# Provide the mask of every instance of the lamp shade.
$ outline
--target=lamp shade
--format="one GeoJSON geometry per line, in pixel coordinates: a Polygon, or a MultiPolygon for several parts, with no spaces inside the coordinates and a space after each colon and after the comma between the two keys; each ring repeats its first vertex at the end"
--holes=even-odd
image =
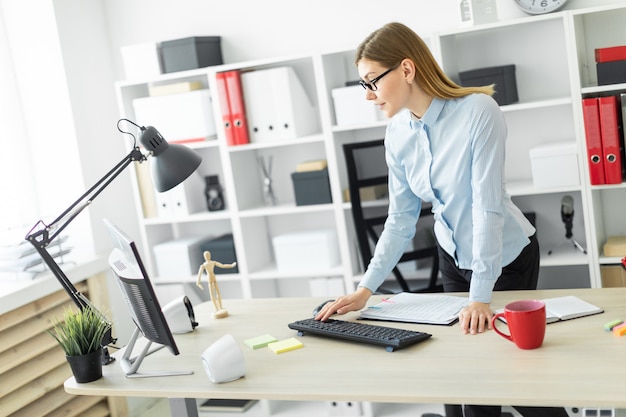
{"type": "Polygon", "coordinates": [[[150,161],[152,178],[155,187],[158,192],[165,192],[176,186],[182,182],[187,178],[198,168],[202,161],[202,157],[197,153],[191,149],[185,146],[176,144],[169,144],[158,131],[152,126],[141,127],[142,133],[140,138],[140,142],[147,151],[151,152],[154,159],[150,161]]]}

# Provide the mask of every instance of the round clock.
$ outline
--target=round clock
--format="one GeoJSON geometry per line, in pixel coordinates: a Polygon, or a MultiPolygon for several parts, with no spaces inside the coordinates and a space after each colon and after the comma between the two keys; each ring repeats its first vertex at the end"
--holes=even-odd
{"type": "Polygon", "coordinates": [[[515,0],[515,3],[525,12],[529,14],[536,15],[548,13],[556,11],[562,8],[567,2],[567,0],[515,0]]]}

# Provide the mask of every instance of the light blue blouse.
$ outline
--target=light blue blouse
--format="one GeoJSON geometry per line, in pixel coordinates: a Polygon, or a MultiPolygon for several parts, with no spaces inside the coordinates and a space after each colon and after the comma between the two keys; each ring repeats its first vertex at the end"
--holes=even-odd
{"type": "Polygon", "coordinates": [[[459,268],[472,270],[469,300],[489,303],[495,282],[501,273],[502,266],[511,263],[528,243],[535,229],[511,200],[505,189],[504,173],[506,125],[502,112],[492,98],[483,94],[473,94],[459,99],[434,99],[421,119],[414,118],[406,108],[392,118],[387,128],[385,140],[386,158],[389,171],[389,189],[390,203],[387,221],[366,272],[360,284],[373,292],[382,284],[414,235],[422,200],[431,203],[435,221],[434,232],[440,246],[454,258],[459,268]]]}

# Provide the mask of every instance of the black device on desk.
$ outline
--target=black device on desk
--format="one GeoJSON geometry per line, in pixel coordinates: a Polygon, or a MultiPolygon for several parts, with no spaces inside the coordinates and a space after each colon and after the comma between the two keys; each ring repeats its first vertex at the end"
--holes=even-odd
{"type": "Polygon", "coordinates": [[[428,333],[384,326],[330,319],[324,321],[320,321],[310,318],[288,324],[288,327],[298,331],[299,337],[308,333],[344,340],[384,346],[385,346],[387,351],[391,352],[426,340],[432,336],[428,333]]]}
{"type": "Polygon", "coordinates": [[[146,356],[163,347],[167,347],[173,355],[178,355],[179,351],[167,321],[162,311],[157,297],[153,288],[134,241],[117,226],[107,219],[102,219],[114,243],[114,248],[111,252],[108,261],[110,266],[116,277],[122,294],[136,327],[119,363],[127,378],[162,376],[187,375],[194,371],[161,371],[149,373],[141,373],[137,370],[146,356]],[[136,341],[141,334],[149,341],[136,357],[131,357],[136,341]],[[157,345],[156,349],[149,350],[152,343],[157,345]]]}

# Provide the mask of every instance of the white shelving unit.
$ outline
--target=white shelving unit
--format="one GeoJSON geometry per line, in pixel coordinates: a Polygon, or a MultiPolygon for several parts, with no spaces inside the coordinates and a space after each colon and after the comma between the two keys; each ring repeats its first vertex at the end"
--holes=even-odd
{"type": "MultiPolygon", "coordinates": [[[[341,144],[384,137],[386,121],[347,126],[336,125],[331,90],[359,78],[353,63],[353,50],[239,63],[168,74],[148,79],[116,83],[121,116],[133,120],[132,99],[148,96],[148,86],[181,81],[200,81],[205,88],[216,92],[215,72],[234,69],[249,71],[285,66],[293,67],[317,111],[309,116],[319,119],[321,128],[316,134],[279,141],[227,146],[222,126],[219,101],[212,95],[217,137],[191,145],[204,156],[199,175],[217,174],[224,189],[225,211],[199,213],[177,218],[145,218],[140,211],[138,217],[142,227],[142,248],[151,272],[156,275],[154,260],[150,248],[161,241],[199,234],[208,235],[233,234],[239,269],[239,274],[222,274],[219,282],[225,297],[251,297],[308,295],[311,278],[334,278],[343,280],[346,292],[353,290],[363,272],[357,254],[349,203],[344,203],[342,192],[348,186],[341,144]],[[330,270],[288,274],[276,270],[271,238],[283,233],[322,228],[336,229],[342,264],[330,270]],[[313,159],[328,160],[332,203],[296,207],[291,176],[297,163],[313,159]],[[261,172],[256,159],[270,156],[274,162],[272,176],[278,205],[268,206],[263,203],[261,172]]],[[[456,79],[459,71],[515,63],[519,102],[502,107],[509,129],[506,172],[509,193],[524,211],[534,212],[542,251],[540,285],[544,287],[601,286],[599,265],[616,263],[615,259],[602,257],[602,246],[609,235],[626,233],[621,214],[626,195],[626,186],[589,186],[584,129],[580,101],[585,96],[626,92],[626,84],[597,87],[593,49],[626,43],[626,30],[621,23],[626,16],[626,7],[604,6],[493,23],[436,34],[430,39],[433,51],[447,74],[456,79]],[[529,150],[537,145],[564,140],[576,141],[581,179],[579,186],[542,189],[533,187],[529,150]],[[574,238],[587,249],[587,254],[575,250],[571,244],[559,245],[566,237],[560,214],[560,200],[570,194],[575,201],[574,238]],[[557,247],[557,251],[548,256],[548,251],[557,247]]],[[[156,282],[180,282],[180,277],[157,277],[156,282]]],[[[142,203],[136,193],[138,207],[142,203]]]]}
{"type": "MultiPolygon", "coordinates": [[[[148,79],[116,83],[121,116],[133,120],[132,99],[148,96],[148,86],[181,81],[199,81],[212,91],[217,91],[215,73],[233,69],[248,71],[284,66],[293,66],[317,111],[309,116],[319,119],[321,128],[317,134],[280,141],[234,146],[227,145],[221,121],[219,102],[213,94],[213,108],[218,137],[193,145],[204,157],[200,175],[217,174],[224,189],[225,211],[199,213],[178,218],[144,218],[141,208],[138,213],[141,230],[141,247],[151,273],[155,276],[155,263],[150,249],[159,242],[187,236],[233,234],[239,269],[239,274],[223,274],[218,277],[223,298],[240,297],[311,296],[310,282],[314,279],[340,279],[347,293],[354,289],[362,273],[358,256],[349,203],[344,203],[342,190],[348,186],[342,147],[344,143],[383,138],[386,122],[346,126],[337,126],[331,90],[359,78],[353,63],[353,51],[332,52],[219,66],[164,75],[148,79]],[[337,231],[341,264],[333,269],[290,274],[277,271],[271,239],[282,233],[330,228],[337,231]],[[327,159],[333,203],[296,207],[290,176],[298,163],[314,159],[327,159]],[[274,163],[272,174],[278,205],[269,207],[263,203],[262,178],[256,158],[272,156],[274,163]]],[[[499,22],[435,34],[431,37],[432,50],[447,74],[456,79],[459,71],[515,63],[519,102],[502,107],[508,126],[506,177],[510,194],[524,212],[535,212],[538,239],[542,250],[540,284],[544,288],[601,286],[600,265],[618,264],[619,259],[603,257],[602,247],[608,236],[626,234],[624,212],[626,185],[590,186],[581,101],[583,97],[626,92],[626,84],[597,87],[594,48],[626,44],[626,7],[615,5],[576,10],[499,22]],[[565,139],[577,144],[580,186],[540,189],[533,186],[529,150],[537,145],[565,139]],[[573,237],[587,249],[586,255],[571,245],[560,245],[565,238],[565,229],[560,215],[561,201],[566,194],[574,198],[573,237]],[[558,251],[548,255],[548,251],[557,247],[558,251]]],[[[195,276],[179,277],[155,277],[156,284],[194,282],[195,276]]],[[[368,405],[366,414],[381,416],[391,415],[381,408],[368,405]]],[[[281,406],[263,407],[262,415],[279,415],[281,406]]],[[[407,410],[394,415],[412,415],[415,410],[407,410]]],[[[137,206],[141,207],[141,199],[136,192],[137,206]]],[[[315,413],[325,410],[322,404],[315,413]]]]}

